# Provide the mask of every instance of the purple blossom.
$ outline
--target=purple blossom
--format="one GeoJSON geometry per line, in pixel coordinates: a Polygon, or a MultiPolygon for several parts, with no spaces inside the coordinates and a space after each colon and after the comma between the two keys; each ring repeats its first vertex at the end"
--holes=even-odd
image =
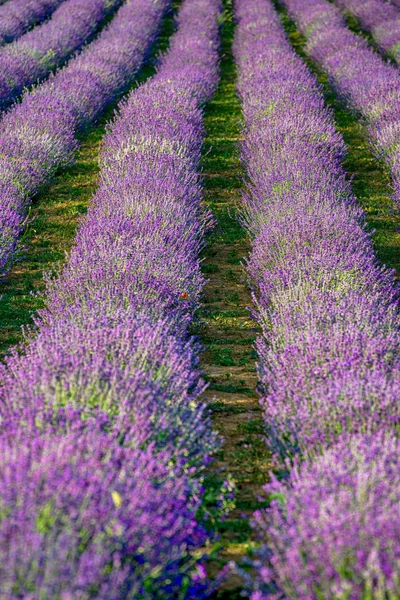
{"type": "Polygon", "coordinates": [[[0,6],[0,46],[10,42],[24,34],[30,27],[48,18],[65,0],[31,0],[28,2],[25,0],[8,0],[5,6],[0,6]]]}
{"type": "Polygon", "coordinates": [[[57,319],[51,326],[42,326],[22,357],[17,354],[7,360],[7,367],[2,374],[0,413],[5,431],[15,422],[28,424],[40,421],[41,425],[65,429],[65,407],[69,407],[74,418],[79,413],[83,421],[99,419],[108,414],[106,425],[120,437],[137,448],[154,441],[159,450],[166,448],[182,462],[201,468],[205,456],[213,451],[217,442],[216,434],[212,430],[206,406],[196,400],[204,388],[197,366],[199,348],[191,341],[180,340],[171,330],[168,318],[155,323],[144,317],[133,317],[129,309],[110,317],[95,314],[85,315],[85,322],[74,324],[72,320],[57,319]]]}
{"type": "MultiPolygon", "coordinates": [[[[310,57],[318,63],[327,74],[342,98],[364,118],[371,144],[377,156],[387,162],[392,178],[395,205],[400,206],[400,167],[399,146],[400,75],[397,68],[384,60],[370,47],[365,39],[349,31],[340,10],[325,0],[283,0],[290,16],[294,19],[300,30],[307,39],[306,50],[310,57]]],[[[386,12],[390,17],[389,34],[396,35],[399,11],[389,4],[378,1],[371,8],[378,20],[386,12]]],[[[379,34],[378,43],[386,45],[386,32],[382,30],[379,34]]],[[[369,0],[365,5],[365,14],[369,13],[369,0]]],[[[390,52],[396,54],[397,48],[392,48],[390,52]]]]}
{"type": "MultiPolygon", "coordinates": [[[[237,32],[233,49],[238,69],[238,91],[242,101],[244,118],[242,157],[249,181],[244,197],[243,221],[252,238],[252,251],[246,265],[254,288],[255,312],[264,332],[256,346],[267,444],[274,454],[277,468],[286,479],[266,487],[272,501],[270,510],[257,512],[254,525],[264,547],[253,564],[256,574],[248,587],[253,591],[252,600],[261,600],[265,597],[310,600],[366,600],[370,598],[396,598],[399,594],[400,531],[392,524],[400,505],[398,482],[399,442],[391,436],[398,431],[400,386],[398,286],[393,280],[393,274],[377,262],[362,210],[357,205],[341,164],[345,149],[342,137],[336,132],[332,113],[326,108],[318,82],[291,47],[271,3],[260,0],[236,0],[237,32]]],[[[343,25],[342,15],[329,3],[286,0],[301,16],[302,30],[315,41],[329,22],[334,32],[343,25]]],[[[333,61],[345,42],[333,36],[317,46],[333,61]]],[[[347,65],[344,53],[341,65],[347,65]]]]}
{"type": "Polygon", "coordinates": [[[120,4],[120,0],[66,0],[54,13],[50,20],[26,34],[20,39],[0,50],[0,108],[4,108],[12,103],[22,92],[24,88],[43,79],[82,46],[94,33],[106,16],[114,10],[120,4]]]}
{"type": "MultiPolygon", "coordinates": [[[[220,0],[185,0],[178,13],[178,28],[156,74],[121,103],[120,109],[104,140],[99,187],[77,233],[76,242],[61,272],[47,279],[46,305],[22,347],[10,355],[1,370],[0,407],[1,445],[6,484],[10,498],[0,525],[0,543],[3,549],[0,584],[17,597],[87,598],[182,599],[203,598],[211,590],[205,579],[203,550],[208,536],[196,518],[202,502],[202,471],[220,442],[211,428],[207,407],[197,398],[204,388],[198,368],[198,346],[188,335],[188,327],[193,321],[203,285],[199,254],[211,216],[201,205],[200,154],[203,137],[202,104],[211,96],[218,82],[218,20],[221,11],[220,0]],[[18,506],[24,516],[18,523],[18,506]]],[[[148,28],[155,18],[144,11],[135,20],[148,28]]],[[[112,66],[99,66],[99,73],[115,77],[112,66]]],[[[227,481],[219,499],[222,505],[231,488],[227,481]]],[[[54,86],[51,98],[62,101],[61,90],[54,86]]]]}
{"type": "Polygon", "coordinates": [[[400,11],[396,6],[390,5],[386,0],[336,0],[336,4],[342,9],[356,17],[364,29],[370,30],[373,37],[380,49],[396,60],[396,62],[400,62],[400,11]]]}
{"type": "Polygon", "coordinates": [[[340,162],[344,152],[343,140],[335,130],[332,115],[324,106],[322,93],[314,77],[292,50],[270,5],[262,8],[256,2],[257,17],[251,13],[244,16],[239,2],[237,10],[240,24],[235,43],[235,54],[239,69],[238,89],[243,103],[245,126],[242,154],[251,185],[244,197],[244,220],[253,238],[253,249],[248,261],[248,270],[255,287],[257,314],[264,334],[257,344],[262,398],[269,444],[272,450],[283,458],[299,451],[305,454],[332,441],[342,430],[361,431],[395,426],[399,420],[398,398],[400,365],[397,348],[399,339],[398,288],[393,282],[392,273],[377,263],[363,213],[357,205],[340,162]]]}
{"type": "Polygon", "coordinates": [[[167,468],[169,455],[155,454],[151,446],[146,450],[123,447],[104,432],[89,428],[62,435],[38,434],[38,430],[22,430],[12,439],[5,435],[1,437],[0,479],[2,491],[0,530],[0,578],[2,596],[9,598],[36,598],[43,596],[54,598],[136,598],[172,597],[184,592],[183,579],[187,576],[189,591],[185,598],[195,598],[195,588],[201,594],[202,584],[190,583],[193,567],[190,552],[205,542],[205,533],[195,520],[196,503],[193,499],[187,476],[174,477],[167,468]]]}
{"type": "Polygon", "coordinates": [[[76,58],[49,80],[26,95],[21,103],[14,106],[0,122],[0,273],[9,270],[23,225],[26,208],[30,201],[30,196],[36,192],[39,186],[49,180],[57,168],[70,163],[78,144],[77,135],[81,127],[95,119],[108,103],[112,102],[132,82],[146,55],[159,29],[163,15],[169,5],[168,0],[162,0],[156,3],[139,0],[133,0],[123,6],[101,35],[76,58]]]}
{"type": "Polygon", "coordinates": [[[265,597],[304,600],[345,598],[351,600],[374,598],[397,598],[400,593],[399,567],[400,563],[400,488],[399,469],[400,441],[395,438],[378,434],[374,436],[358,436],[346,437],[312,462],[306,462],[292,469],[288,482],[280,482],[275,479],[265,487],[272,503],[269,509],[255,513],[255,525],[262,541],[267,544],[260,556],[262,567],[256,584],[258,591],[251,596],[252,600],[258,600],[265,597]]]}

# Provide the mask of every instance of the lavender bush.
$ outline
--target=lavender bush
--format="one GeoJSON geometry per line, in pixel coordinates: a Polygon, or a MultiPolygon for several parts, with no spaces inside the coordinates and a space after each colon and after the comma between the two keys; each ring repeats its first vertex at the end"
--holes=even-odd
{"type": "Polygon", "coordinates": [[[92,44],[53,77],[24,97],[22,103],[14,106],[0,122],[0,274],[10,267],[24,222],[24,216],[31,195],[52,176],[58,167],[69,164],[78,145],[77,134],[81,127],[95,119],[109,102],[115,99],[133,80],[144,59],[159,28],[163,14],[169,4],[168,0],[153,1],[143,0],[132,0],[121,8],[111,23],[92,44]]]}
{"type": "MultiPolygon", "coordinates": [[[[400,206],[400,139],[399,135],[400,85],[400,75],[397,68],[384,60],[370,47],[365,39],[349,31],[340,10],[325,0],[283,0],[284,4],[307,40],[306,51],[328,74],[336,89],[352,108],[359,112],[365,120],[371,143],[378,157],[384,159],[388,165],[392,177],[395,204],[400,206]]],[[[391,22],[390,29],[395,32],[396,24],[391,22]]],[[[387,10],[391,11],[391,6],[387,4],[387,10]]]]}
{"type": "Polygon", "coordinates": [[[253,248],[247,267],[257,290],[256,310],[265,335],[258,341],[259,369],[269,442],[272,449],[284,458],[298,452],[307,453],[332,441],[343,430],[355,431],[395,426],[399,420],[398,397],[400,364],[397,350],[399,337],[398,290],[392,280],[391,273],[377,263],[364,217],[346,181],[341,162],[344,150],[343,140],[335,130],[332,115],[324,106],[322,93],[315,79],[291,48],[270,5],[255,4],[257,11],[263,11],[257,19],[246,1],[247,18],[241,14],[242,3],[238,3],[237,10],[240,25],[235,43],[235,54],[239,69],[238,89],[242,100],[246,127],[243,145],[243,158],[251,184],[245,199],[245,221],[253,239],[253,248]]]}
{"type": "Polygon", "coordinates": [[[385,52],[400,64],[400,12],[397,7],[390,4],[384,0],[369,0],[365,1],[359,0],[336,0],[336,4],[342,9],[356,17],[364,29],[369,30],[381,50],[385,52]]]}
{"type": "Polygon", "coordinates": [[[288,483],[275,480],[266,487],[272,499],[270,509],[255,514],[255,526],[268,539],[273,555],[269,562],[260,560],[260,577],[251,598],[261,600],[265,597],[296,600],[322,599],[327,600],[394,600],[400,596],[400,522],[399,469],[400,441],[396,438],[378,435],[345,438],[314,461],[305,463],[292,470],[288,483]]]}
{"type": "MultiPolygon", "coordinates": [[[[252,238],[252,251],[246,266],[254,286],[255,311],[264,333],[257,343],[259,373],[267,443],[274,454],[277,467],[287,480],[267,486],[267,493],[282,501],[282,508],[274,501],[271,509],[257,513],[255,526],[265,547],[255,567],[252,599],[259,600],[263,597],[340,600],[398,597],[399,530],[393,528],[391,538],[386,534],[400,501],[395,474],[399,461],[398,442],[391,437],[398,429],[400,384],[398,289],[390,272],[377,263],[363,212],[357,205],[341,164],[345,149],[342,137],[336,132],[332,113],[325,107],[322,92],[317,81],[291,47],[271,3],[264,0],[236,0],[237,32],[233,49],[238,69],[238,90],[243,106],[244,122],[242,156],[250,184],[244,196],[243,220],[252,238]],[[373,463],[378,447],[383,452],[375,474],[373,463]],[[380,503],[387,490],[393,490],[381,512],[380,503]],[[370,474],[370,487],[361,485],[370,474]],[[293,463],[297,466],[288,474],[293,463]]],[[[328,3],[325,14],[319,13],[320,22],[339,14],[328,3]]],[[[303,14],[308,28],[312,26],[317,5],[303,14]]]]}
{"type": "Polygon", "coordinates": [[[15,42],[0,50],[0,109],[9,105],[20,95],[24,88],[43,79],[64,61],[74,52],[80,49],[88,38],[94,33],[106,16],[120,4],[122,0],[66,0],[55,12],[50,20],[31,31],[15,42]]]}
{"type": "Polygon", "coordinates": [[[155,457],[151,447],[145,450],[123,447],[104,432],[94,428],[86,431],[77,430],[64,435],[38,434],[37,430],[22,431],[11,441],[6,435],[1,438],[0,480],[3,488],[0,523],[1,555],[0,577],[2,598],[29,598],[50,597],[55,599],[124,598],[152,600],[156,598],[195,598],[197,591],[202,598],[201,572],[197,577],[190,552],[205,542],[205,533],[195,520],[196,503],[192,497],[186,476],[173,477],[167,467],[169,455],[160,454],[155,457]]]}
{"type": "Polygon", "coordinates": [[[77,313],[76,317],[86,321],[75,325],[72,320],[57,319],[51,326],[43,326],[36,337],[27,348],[24,356],[16,355],[8,360],[7,370],[2,374],[1,407],[0,414],[7,430],[14,421],[28,424],[40,420],[43,428],[48,420],[52,426],[57,423],[64,429],[65,406],[81,414],[84,420],[97,419],[99,412],[108,415],[108,427],[119,432],[123,438],[138,447],[153,441],[159,450],[168,448],[172,455],[189,466],[202,465],[206,454],[211,454],[216,444],[216,434],[212,431],[205,405],[195,401],[204,388],[196,366],[198,349],[191,341],[179,339],[172,331],[169,318],[153,322],[147,317],[132,317],[132,308],[110,317],[102,316],[99,309],[95,314],[77,313]]]}
{"type": "Polygon", "coordinates": [[[218,19],[221,8],[218,0],[185,0],[178,13],[178,28],[156,74],[125,100],[105,139],[101,161],[100,186],[77,233],[76,244],[60,274],[47,280],[46,305],[22,351],[9,357],[1,372],[0,442],[4,443],[2,466],[10,483],[0,528],[0,547],[5,548],[0,569],[0,582],[15,594],[61,598],[186,599],[204,597],[209,587],[205,584],[202,551],[208,536],[195,519],[202,499],[201,472],[219,443],[212,429],[206,406],[197,399],[204,387],[198,373],[198,346],[187,336],[203,285],[198,254],[211,217],[201,206],[200,154],[203,136],[201,105],[212,95],[218,80],[218,19]],[[18,505],[25,516],[17,529],[18,514],[8,508],[18,505]],[[22,546],[29,535],[29,550],[22,546]],[[9,536],[12,527],[19,535],[9,536]]]}
{"type": "Polygon", "coordinates": [[[31,0],[28,2],[25,0],[8,0],[5,6],[0,6],[0,46],[10,42],[24,34],[30,27],[39,23],[51,15],[65,0],[31,0]]]}

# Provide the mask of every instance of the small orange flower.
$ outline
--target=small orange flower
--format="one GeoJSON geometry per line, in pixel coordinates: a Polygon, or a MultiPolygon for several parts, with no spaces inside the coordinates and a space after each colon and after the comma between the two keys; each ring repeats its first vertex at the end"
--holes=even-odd
{"type": "Polygon", "coordinates": [[[181,294],[181,298],[183,299],[187,299],[188,298],[188,294],[184,292],[181,294]]]}

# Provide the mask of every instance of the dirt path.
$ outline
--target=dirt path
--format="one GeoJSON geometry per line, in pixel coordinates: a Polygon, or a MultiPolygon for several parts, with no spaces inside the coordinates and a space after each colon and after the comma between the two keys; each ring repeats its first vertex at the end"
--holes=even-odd
{"type": "MultiPolygon", "coordinates": [[[[258,326],[251,318],[248,308],[252,305],[251,294],[246,282],[246,275],[241,263],[250,251],[250,243],[237,219],[237,207],[240,201],[243,172],[239,159],[240,121],[241,115],[239,102],[235,94],[236,75],[231,50],[233,31],[231,3],[226,3],[225,21],[222,31],[222,49],[221,82],[215,97],[207,107],[205,122],[207,134],[203,163],[203,173],[205,177],[205,202],[212,210],[217,223],[204,252],[203,270],[209,280],[205,288],[204,306],[200,315],[201,323],[198,333],[205,350],[202,354],[201,365],[210,384],[206,394],[207,398],[214,398],[211,405],[215,428],[224,436],[225,442],[214,466],[216,479],[230,472],[236,483],[236,507],[225,521],[217,524],[223,546],[220,564],[233,559],[240,559],[255,544],[248,521],[253,511],[261,505],[257,498],[268,479],[269,460],[262,437],[263,426],[256,388],[257,380],[253,343],[258,333],[258,326]]],[[[232,578],[216,597],[233,599],[239,596],[240,580],[232,578]]]]}

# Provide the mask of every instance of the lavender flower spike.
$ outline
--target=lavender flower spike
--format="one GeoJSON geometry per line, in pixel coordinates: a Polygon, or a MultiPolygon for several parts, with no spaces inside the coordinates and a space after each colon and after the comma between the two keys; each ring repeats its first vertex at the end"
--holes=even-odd
{"type": "MultiPolygon", "coordinates": [[[[377,156],[386,161],[391,174],[394,191],[394,203],[400,207],[400,73],[397,67],[385,61],[370,47],[365,39],[353,33],[349,30],[339,9],[325,0],[282,0],[291,16],[307,39],[306,52],[326,71],[340,96],[363,117],[369,136],[371,145],[377,156]]],[[[390,24],[391,31],[396,35],[396,21],[390,24]]],[[[384,8],[391,14],[394,8],[388,3],[384,8]]]]}
{"type": "Polygon", "coordinates": [[[359,0],[336,0],[336,4],[343,10],[355,16],[361,24],[363,28],[370,31],[374,39],[382,51],[385,52],[400,64],[400,10],[396,7],[383,0],[369,0],[365,1],[359,0]]]}
{"type": "Polygon", "coordinates": [[[255,513],[255,524],[258,530],[269,542],[269,547],[273,552],[271,567],[263,566],[252,599],[287,598],[294,600],[342,599],[367,600],[371,598],[394,600],[400,596],[400,477],[400,442],[396,437],[377,435],[373,436],[356,436],[343,440],[314,461],[305,463],[293,469],[288,482],[283,483],[275,480],[266,487],[272,501],[269,510],[255,513]]]}
{"type": "Polygon", "coordinates": [[[242,0],[236,4],[240,24],[235,44],[235,55],[239,68],[238,88],[242,101],[246,126],[242,148],[243,158],[251,184],[244,198],[245,220],[253,240],[253,249],[248,262],[248,269],[255,286],[258,314],[264,335],[258,342],[259,370],[268,439],[272,450],[283,458],[299,452],[307,454],[334,441],[340,432],[394,427],[400,418],[398,399],[400,364],[397,349],[399,341],[398,286],[394,284],[391,274],[377,262],[362,210],[358,206],[345,177],[341,162],[344,151],[343,139],[335,130],[332,114],[326,109],[318,83],[292,49],[272,8],[262,0],[242,0]],[[251,11],[247,19],[239,12],[243,5],[262,11],[258,19],[251,11]]]}
{"type": "MultiPolygon", "coordinates": [[[[292,48],[270,1],[264,0],[236,0],[238,26],[234,47],[238,73],[238,90],[243,106],[244,122],[242,156],[250,184],[244,196],[243,220],[252,238],[253,249],[248,260],[248,271],[253,284],[257,315],[264,333],[257,343],[259,372],[267,444],[274,454],[276,466],[286,479],[266,487],[272,508],[256,513],[254,526],[264,547],[254,564],[256,575],[251,583],[252,599],[345,600],[394,599],[399,596],[399,566],[400,530],[390,525],[400,506],[398,474],[400,456],[397,435],[400,420],[399,289],[388,270],[377,262],[363,212],[357,205],[341,164],[345,149],[342,137],[336,132],[332,113],[326,108],[318,82],[292,48]]],[[[321,29],[330,18],[339,28],[342,17],[332,5],[310,6],[302,15],[305,30],[312,29],[316,12],[321,29]]]]}

